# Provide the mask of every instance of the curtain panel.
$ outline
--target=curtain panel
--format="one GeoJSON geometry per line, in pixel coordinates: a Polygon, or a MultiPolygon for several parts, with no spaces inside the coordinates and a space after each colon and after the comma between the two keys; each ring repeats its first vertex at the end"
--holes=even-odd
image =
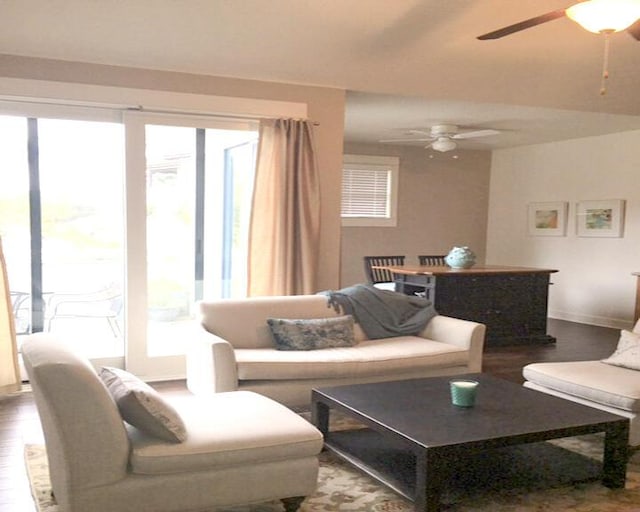
{"type": "Polygon", "coordinates": [[[16,337],[11,298],[5,259],[2,247],[2,241],[0,238],[0,393],[5,394],[14,392],[19,390],[21,385],[17,355],[16,337]]]}
{"type": "Polygon", "coordinates": [[[311,294],[317,291],[318,252],[320,231],[320,193],[317,160],[313,137],[313,122],[287,119],[269,119],[261,121],[249,237],[248,276],[248,296],[311,294]]]}

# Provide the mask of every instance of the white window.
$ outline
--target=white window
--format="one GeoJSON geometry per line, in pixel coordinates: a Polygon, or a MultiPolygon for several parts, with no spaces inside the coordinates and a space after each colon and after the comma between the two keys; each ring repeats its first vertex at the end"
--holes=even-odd
{"type": "Polygon", "coordinates": [[[385,226],[392,227],[397,225],[397,198],[399,163],[399,157],[360,155],[344,155],[343,170],[341,213],[343,226],[385,226]]]}

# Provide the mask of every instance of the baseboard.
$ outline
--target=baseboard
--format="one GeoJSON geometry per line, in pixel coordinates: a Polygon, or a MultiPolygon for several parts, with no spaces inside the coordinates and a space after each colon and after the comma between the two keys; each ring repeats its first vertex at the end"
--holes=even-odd
{"type": "Polygon", "coordinates": [[[630,330],[633,326],[633,322],[628,320],[590,315],[584,315],[561,311],[553,310],[548,313],[549,318],[569,321],[579,323],[617,329],[626,329],[630,330]]]}

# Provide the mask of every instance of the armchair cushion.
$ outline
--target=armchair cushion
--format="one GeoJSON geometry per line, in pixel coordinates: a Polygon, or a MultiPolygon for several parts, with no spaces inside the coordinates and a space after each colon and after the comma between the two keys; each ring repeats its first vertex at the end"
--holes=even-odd
{"type": "Polygon", "coordinates": [[[602,360],[603,363],[630,369],[635,370],[640,370],[640,335],[626,330],[622,330],[616,350],[610,357],[602,360]]]}
{"type": "Polygon", "coordinates": [[[98,374],[107,387],[117,406],[124,421],[153,436],[167,441],[180,442],[186,440],[186,431],[184,423],[176,410],[168,403],[162,397],[159,393],[131,373],[115,368],[103,367],[98,374]]]}
{"type": "Polygon", "coordinates": [[[523,375],[527,381],[543,387],[599,404],[635,413],[640,412],[640,377],[637,371],[605,364],[600,361],[572,361],[568,362],[534,363],[523,367],[523,375]]]}
{"type": "Polygon", "coordinates": [[[322,434],[306,420],[286,407],[259,394],[246,391],[227,392],[208,396],[208,407],[202,408],[202,401],[191,394],[172,398],[172,403],[180,413],[188,427],[188,439],[182,443],[163,443],[138,431],[129,433],[131,444],[131,468],[133,473],[148,475],[209,470],[219,468],[261,464],[276,461],[286,461],[315,456],[322,448],[323,440],[322,434]]]}
{"type": "Polygon", "coordinates": [[[277,350],[311,350],[340,347],[350,347],[355,344],[354,333],[354,318],[350,315],[334,317],[313,319],[288,319],[268,318],[267,322],[271,331],[277,350]]]}

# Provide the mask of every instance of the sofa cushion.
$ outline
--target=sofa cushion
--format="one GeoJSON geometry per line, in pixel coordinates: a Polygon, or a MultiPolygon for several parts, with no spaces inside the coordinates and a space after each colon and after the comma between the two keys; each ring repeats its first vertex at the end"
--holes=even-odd
{"type": "Polygon", "coordinates": [[[188,425],[188,437],[185,442],[177,444],[162,443],[138,431],[130,431],[132,450],[130,459],[132,471],[137,474],[156,474],[210,470],[219,467],[227,467],[316,456],[323,447],[323,435],[310,423],[286,407],[259,394],[247,391],[235,391],[215,394],[208,398],[208,405],[203,408],[203,399],[189,395],[172,398],[172,403],[188,425]]]}
{"type": "Polygon", "coordinates": [[[165,401],[159,393],[131,373],[115,368],[103,367],[98,374],[107,387],[115,402],[124,421],[151,435],[167,441],[180,442],[186,440],[186,429],[183,421],[177,412],[169,403],[165,401]]]}
{"type": "Polygon", "coordinates": [[[341,347],[310,351],[280,351],[273,349],[235,349],[239,380],[277,380],[326,378],[343,377],[347,375],[351,377],[399,373],[428,366],[436,367],[441,366],[464,365],[468,363],[469,352],[465,348],[412,336],[360,341],[355,347],[341,347]]]}
{"type": "MultiPolygon", "coordinates": [[[[200,320],[203,327],[209,332],[226,340],[232,341],[234,348],[273,348],[273,342],[269,327],[266,322],[266,318],[295,318],[299,319],[316,318],[326,318],[340,316],[333,308],[329,307],[326,295],[293,295],[291,296],[273,296],[255,297],[240,299],[223,299],[207,302],[200,302],[200,320]]],[[[356,340],[358,340],[358,332],[356,328],[356,340]]]]}
{"type": "Polygon", "coordinates": [[[620,409],[633,412],[640,412],[640,372],[606,364],[599,361],[579,361],[572,362],[535,363],[524,366],[523,373],[525,379],[539,385],[590,401],[620,409]]]}
{"type": "Polygon", "coordinates": [[[309,319],[286,319],[268,318],[267,321],[275,343],[276,349],[281,350],[313,350],[336,347],[349,347],[354,345],[354,320],[350,314],[333,318],[309,319]]]}
{"type": "Polygon", "coordinates": [[[633,333],[626,330],[622,330],[616,350],[611,356],[602,360],[603,363],[609,364],[635,370],[640,370],[640,334],[633,333]]]}

